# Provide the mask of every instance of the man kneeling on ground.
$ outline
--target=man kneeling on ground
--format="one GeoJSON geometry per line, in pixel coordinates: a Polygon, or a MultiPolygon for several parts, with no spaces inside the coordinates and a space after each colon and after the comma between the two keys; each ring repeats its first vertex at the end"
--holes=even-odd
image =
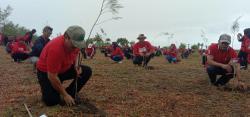
{"type": "Polygon", "coordinates": [[[139,40],[133,47],[133,57],[134,55],[133,62],[135,64],[141,66],[143,62],[143,67],[147,67],[148,64],[151,59],[152,57],[153,59],[154,53],[154,49],[152,45],[147,41],[145,41],[146,37],[146,36],[143,35],[145,34],[140,34],[137,39],[139,40]]]}
{"type": "Polygon", "coordinates": [[[239,83],[241,82],[240,76],[240,72],[239,65],[236,63],[235,58],[237,61],[237,55],[234,49],[229,46],[231,42],[231,36],[227,34],[222,34],[219,39],[218,44],[213,44],[208,48],[207,55],[207,72],[209,76],[210,80],[211,83],[216,86],[220,86],[224,85],[230,81],[230,79],[234,78],[235,73],[239,83]],[[221,76],[218,80],[216,79],[217,75],[221,75],[221,76]],[[236,67],[233,66],[235,65],[236,67]]]}
{"type": "Polygon", "coordinates": [[[77,26],[71,26],[65,31],[64,35],[57,37],[49,42],[42,51],[41,55],[37,63],[37,75],[39,83],[41,87],[42,95],[42,99],[46,105],[51,106],[61,103],[61,97],[68,106],[74,105],[76,101],[76,96],[75,98],[76,93],[80,91],[81,89],[86,83],[92,75],[92,71],[90,67],[83,65],[76,68],[77,61],[78,55],[80,51],[80,48],[84,48],[85,44],[84,40],[85,32],[81,27],[77,26]],[[74,79],[72,83],[65,89],[62,84],[64,80],[69,80],[74,79]]]}

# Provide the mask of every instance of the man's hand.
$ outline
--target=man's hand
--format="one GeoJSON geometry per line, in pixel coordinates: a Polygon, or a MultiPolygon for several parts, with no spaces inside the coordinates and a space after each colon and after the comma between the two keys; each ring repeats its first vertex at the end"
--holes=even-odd
{"type": "Polygon", "coordinates": [[[241,90],[247,90],[248,87],[247,86],[243,81],[239,80],[236,81],[238,81],[237,84],[237,88],[241,90]]]}
{"type": "Polygon", "coordinates": [[[67,106],[71,106],[75,105],[75,102],[73,98],[68,94],[67,93],[64,97],[63,95],[63,98],[67,106]]]}
{"type": "Polygon", "coordinates": [[[146,53],[146,55],[148,58],[151,54],[152,53],[146,53]]]}
{"type": "Polygon", "coordinates": [[[242,37],[242,34],[240,33],[239,34],[238,32],[237,37],[239,41],[242,37]]]}
{"type": "Polygon", "coordinates": [[[232,71],[232,67],[230,65],[226,64],[225,66],[225,64],[221,66],[223,69],[227,70],[228,73],[231,73],[232,71]]]}
{"type": "Polygon", "coordinates": [[[82,70],[80,66],[79,66],[75,68],[76,70],[77,75],[76,73],[77,77],[80,77],[80,75],[82,72],[82,70]]]}

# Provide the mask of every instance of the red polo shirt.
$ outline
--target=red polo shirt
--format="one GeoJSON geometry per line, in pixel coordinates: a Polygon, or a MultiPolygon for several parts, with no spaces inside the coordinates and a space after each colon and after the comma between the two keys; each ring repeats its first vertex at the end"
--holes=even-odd
{"type": "Polygon", "coordinates": [[[237,54],[233,48],[229,47],[227,51],[221,51],[219,48],[218,44],[213,44],[211,45],[210,45],[207,51],[207,55],[209,55],[213,56],[213,60],[219,63],[228,64],[231,59],[233,58],[237,58],[237,54]]]}
{"type": "Polygon", "coordinates": [[[89,47],[91,48],[86,48],[85,50],[87,55],[89,56],[93,53],[94,53],[95,50],[94,47],[89,47]]]}
{"type": "Polygon", "coordinates": [[[123,51],[119,48],[121,47],[117,47],[114,49],[112,48],[111,56],[114,57],[112,56],[121,55],[119,56],[124,57],[123,51]]]}
{"type": "Polygon", "coordinates": [[[140,43],[142,42],[137,42],[133,47],[133,54],[137,56],[141,55],[138,53],[146,53],[152,51],[154,51],[154,49],[151,44],[147,41],[143,41],[145,42],[140,43]]]}
{"type": "Polygon", "coordinates": [[[11,46],[11,54],[18,53],[27,53],[28,50],[25,44],[18,42],[13,42],[11,46]]]}
{"type": "Polygon", "coordinates": [[[41,71],[45,72],[58,73],[63,73],[67,71],[75,62],[76,59],[79,52],[79,49],[75,49],[75,50],[70,52],[65,49],[64,40],[64,36],[59,36],[49,42],[42,51],[42,52],[39,59],[37,63],[37,68],[41,71]]]}

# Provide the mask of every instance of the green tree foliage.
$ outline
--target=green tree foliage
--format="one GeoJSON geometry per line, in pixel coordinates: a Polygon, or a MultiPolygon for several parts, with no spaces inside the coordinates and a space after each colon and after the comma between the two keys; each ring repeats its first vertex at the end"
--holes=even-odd
{"type": "Polygon", "coordinates": [[[125,38],[118,38],[117,41],[118,44],[122,46],[125,46],[129,44],[129,41],[125,38]]]}
{"type": "Polygon", "coordinates": [[[186,49],[186,44],[182,43],[181,43],[179,47],[179,48],[184,49],[186,49]]]}
{"type": "Polygon", "coordinates": [[[8,21],[7,19],[11,13],[13,9],[8,5],[5,10],[4,8],[3,11],[0,7],[0,31],[2,31],[3,32],[5,24],[6,25],[8,21]]]}
{"type": "Polygon", "coordinates": [[[195,44],[190,47],[194,50],[198,50],[199,48],[199,46],[195,44]]]}
{"type": "MultiPolygon", "coordinates": [[[[9,17],[13,9],[9,5],[5,8],[7,9],[2,10],[0,7],[0,30],[4,35],[9,36],[18,36],[23,35],[27,32],[30,31],[24,27],[17,25],[19,24],[15,24],[11,21],[8,21],[8,17],[9,17]]],[[[37,37],[35,34],[34,36],[35,40],[37,37]]]]}
{"type": "Polygon", "coordinates": [[[95,43],[94,42],[93,38],[90,38],[86,40],[86,44],[88,45],[89,44],[95,43]]]}
{"type": "Polygon", "coordinates": [[[104,42],[101,35],[97,33],[93,39],[94,44],[98,47],[100,47],[104,45],[104,42]]]}
{"type": "Polygon", "coordinates": [[[5,10],[4,8],[3,11],[0,7],[0,23],[3,23],[7,22],[7,19],[11,13],[13,9],[11,9],[13,8],[8,5],[5,10]]]}
{"type": "Polygon", "coordinates": [[[4,28],[3,33],[7,36],[15,36],[24,35],[27,31],[28,33],[28,29],[24,28],[26,27],[21,27],[17,24],[15,24],[12,22],[8,22],[8,23],[4,25],[4,28]]]}

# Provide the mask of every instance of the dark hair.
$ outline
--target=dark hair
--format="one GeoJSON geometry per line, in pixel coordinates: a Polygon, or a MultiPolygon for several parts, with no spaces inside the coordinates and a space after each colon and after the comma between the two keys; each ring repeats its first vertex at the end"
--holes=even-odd
{"type": "Polygon", "coordinates": [[[43,32],[49,31],[47,30],[53,31],[53,27],[52,29],[50,26],[46,26],[43,28],[43,32]]]}
{"type": "Polygon", "coordinates": [[[250,28],[246,28],[245,30],[244,28],[244,35],[246,35],[249,39],[250,37],[250,28]]]}
{"type": "Polygon", "coordinates": [[[35,33],[36,31],[36,29],[32,29],[31,33],[32,32],[35,33]]]}
{"type": "Polygon", "coordinates": [[[118,43],[116,42],[112,42],[112,45],[114,49],[117,47],[118,47],[118,43]]]}

